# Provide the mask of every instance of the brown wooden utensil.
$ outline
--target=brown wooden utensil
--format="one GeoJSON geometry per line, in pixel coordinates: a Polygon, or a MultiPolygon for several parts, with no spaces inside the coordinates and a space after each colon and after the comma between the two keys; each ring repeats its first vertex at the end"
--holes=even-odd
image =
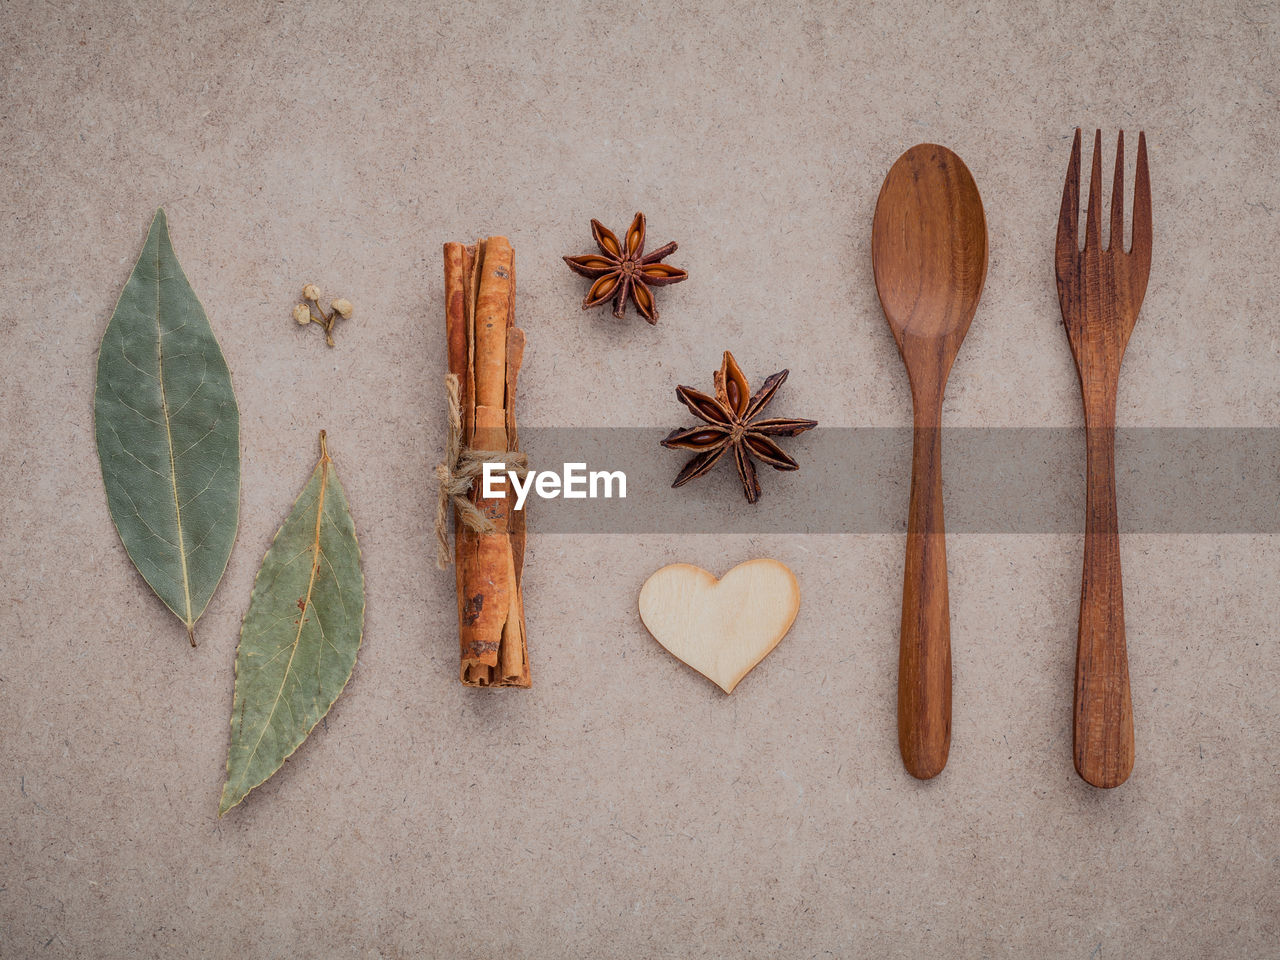
{"type": "Polygon", "coordinates": [[[1095,135],[1083,250],[1078,241],[1081,133],[1076,129],[1058,223],[1055,264],[1061,311],[1080,379],[1085,418],[1087,471],[1085,546],[1074,693],[1073,753],[1076,770],[1087,783],[1108,789],[1126,781],[1134,763],[1133,720],[1126,647],[1116,498],[1114,439],[1117,387],[1123,354],[1135,324],[1147,286],[1152,250],[1151,201],[1145,135],[1139,134],[1130,250],[1124,251],[1123,131],[1118,136],[1107,249],[1101,243],[1101,131],[1095,135]]]}
{"type": "Polygon", "coordinates": [[[928,780],[944,768],[949,750],[951,722],[951,665],[947,577],[941,472],[941,414],[944,390],[950,369],[977,307],[987,268],[987,234],[982,202],[970,171],[955,153],[937,144],[922,144],[911,148],[893,164],[882,186],[874,217],[872,243],[873,270],[880,301],[907,369],[913,401],[913,454],[901,625],[898,700],[899,745],[905,768],[915,777],[928,780]]]}

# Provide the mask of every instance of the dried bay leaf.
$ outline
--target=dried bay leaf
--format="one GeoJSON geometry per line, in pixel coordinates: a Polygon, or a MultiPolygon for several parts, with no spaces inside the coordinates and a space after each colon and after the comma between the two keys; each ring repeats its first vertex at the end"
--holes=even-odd
{"type": "Polygon", "coordinates": [[[328,452],[325,433],[320,433],[320,460],[262,562],[244,621],[235,665],[236,675],[227,776],[219,806],[220,817],[276,772],[326,714],[350,679],[362,635],[365,599],[359,549],[352,517],[328,452]]]}
{"type": "Polygon", "coordinates": [[[240,480],[239,417],[229,372],[207,317],[174,254],[163,210],[158,210],[151,224],[144,247],[119,299],[100,345],[95,396],[95,431],[110,513],[129,557],[152,589],[184,624],[194,647],[194,626],[208,604],[226,568],[238,526],[240,480]]]}

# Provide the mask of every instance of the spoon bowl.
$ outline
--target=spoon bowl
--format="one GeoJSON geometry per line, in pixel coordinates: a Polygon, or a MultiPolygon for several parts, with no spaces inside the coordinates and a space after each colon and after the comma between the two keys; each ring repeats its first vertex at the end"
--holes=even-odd
{"type": "Polygon", "coordinates": [[[909,371],[925,366],[931,357],[945,361],[949,368],[975,313],[985,281],[987,261],[987,234],[982,200],[970,171],[959,157],[945,146],[923,144],[911,148],[893,164],[882,186],[874,217],[872,240],[873,271],[880,302],[909,371]]]}
{"type": "Polygon", "coordinates": [[[908,372],[913,402],[913,455],[900,643],[898,710],[899,746],[907,771],[921,780],[936,776],[945,766],[949,750],[951,723],[951,664],[947,578],[941,476],[941,408],[947,377],[979,303],[987,268],[987,232],[981,199],[971,173],[955,153],[934,143],[912,147],[894,163],[884,181],[875,212],[872,237],[873,268],[879,299],[908,372]]]}

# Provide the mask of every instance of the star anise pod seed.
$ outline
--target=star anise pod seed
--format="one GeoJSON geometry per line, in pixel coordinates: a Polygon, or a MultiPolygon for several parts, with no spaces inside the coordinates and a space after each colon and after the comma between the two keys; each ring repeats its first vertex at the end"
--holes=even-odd
{"type": "Polygon", "coordinates": [[[642,316],[651,324],[656,324],[659,318],[651,288],[675,283],[688,279],[687,271],[659,262],[678,249],[674,240],[646,255],[644,249],[646,220],[643,213],[637,213],[626,235],[625,244],[597,220],[591,219],[593,236],[603,255],[590,254],[563,258],[570,268],[593,281],[582,305],[584,310],[599,305],[612,297],[614,306],[613,315],[621,320],[624,316],[628,295],[642,316]]]}
{"type": "Polygon", "coordinates": [[[767,378],[757,393],[750,396],[748,382],[730,352],[725,351],[721,369],[714,374],[715,396],[709,396],[686,386],[677,386],[677,397],[704,425],[675,430],[662,441],[663,447],[698,451],[680,472],[671,486],[678,487],[708,472],[731,449],[748,503],[754,503],[760,498],[760,488],[752,458],[784,471],[798,470],[800,465],[771,438],[796,436],[816,426],[817,421],[801,419],[757,419],[789,374],[785,369],[767,378]]]}

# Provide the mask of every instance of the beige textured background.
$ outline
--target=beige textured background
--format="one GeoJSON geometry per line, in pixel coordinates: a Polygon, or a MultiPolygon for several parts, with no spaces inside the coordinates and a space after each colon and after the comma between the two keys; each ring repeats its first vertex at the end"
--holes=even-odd
{"type": "Polygon", "coordinates": [[[908,423],[908,388],[871,284],[868,236],[877,187],[896,155],[922,139],[949,144],[967,160],[985,197],[992,247],[987,291],[950,383],[948,424],[1078,424],[1078,391],[1052,283],[1051,242],[1073,126],[1148,131],[1158,232],[1150,291],[1125,364],[1119,415],[1129,425],[1275,425],[1280,419],[1277,7],[1275,3],[938,4],[519,3],[15,3],[0,7],[0,398],[0,565],[0,956],[507,957],[863,956],[1275,957],[1279,933],[1276,537],[1132,536],[1123,543],[1139,761],[1129,784],[1106,794],[1084,786],[1070,768],[1070,697],[1081,541],[1075,536],[953,536],[950,547],[956,707],[951,765],[934,783],[914,783],[897,760],[893,706],[902,537],[538,536],[535,517],[526,580],[535,687],[529,692],[474,692],[458,685],[451,579],[431,567],[428,474],[442,443],[440,242],[506,230],[519,254],[519,318],[530,336],[521,416],[531,426],[676,425],[675,382],[703,383],[728,346],[754,379],[785,364],[793,370],[780,409],[840,426],[908,423]],[[236,381],[242,417],[243,503],[239,540],[194,650],[129,564],[109,521],[92,438],[92,380],[98,340],[157,204],[167,208],[178,253],[218,332],[236,381]],[[217,821],[238,626],[261,555],[311,466],[319,427],[326,427],[359,524],[369,594],[364,646],[351,684],[318,734],[240,809],[217,821]],[[719,571],[758,553],[776,556],[796,570],[805,599],[792,635],[728,698],[660,650],[639,625],[634,598],[648,572],[678,558],[719,571]],[[648,212],[653,243],[675,237],[692,280],[662,295],[658,328],[577,309],[584,285],[557,258],[589,249],[590,216],[622,229],[636,208],[648,212]],[[333,351],[288,321],[297,288],[310,279],[355,301],[359,315],[333,351]]]}

